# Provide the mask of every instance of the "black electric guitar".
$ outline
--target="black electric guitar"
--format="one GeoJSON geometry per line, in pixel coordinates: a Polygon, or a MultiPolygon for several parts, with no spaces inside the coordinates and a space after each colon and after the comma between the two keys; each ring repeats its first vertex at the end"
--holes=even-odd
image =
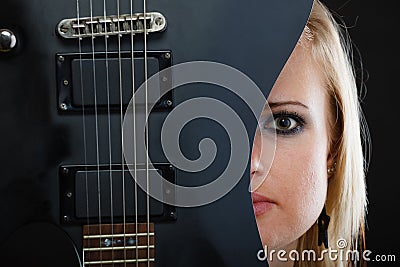
{"type": "Polygon", "coordinates": [[[1,173],[0,181],[0,266],[265,266],[266,262],[257,260],[257,252],[262,249],[252,208],[249,183],[250,150],[237,151],[242,143],[251,148],[258,114],[261,110],[260,99],[267,96],[303,29],[312,5],[312,0],[287,0],[234,2],[222,0],[188,1],[172,0],[143,1],[106,0],[2,0],[0,7],[0,112],[1,119],[0,150],[1,173]],[[218,192],[201,190],[191,193],[190,188],[202,188],[224,175],[228,184],[218,192]],[[239,118],[246,135],[239,140],[232,137],[239,118]],[[237,80],[241,73],[253,82],[237,80]],[[240,167],[238,172],[230,170],[231,166],[240,167]],[[254,84],[259,87],[258,93],[252,89],[254,84]],[[227,85],[237,87],[233,92],[227,85]],[[193,65],[184,63],[199,61],[193,65]]]}

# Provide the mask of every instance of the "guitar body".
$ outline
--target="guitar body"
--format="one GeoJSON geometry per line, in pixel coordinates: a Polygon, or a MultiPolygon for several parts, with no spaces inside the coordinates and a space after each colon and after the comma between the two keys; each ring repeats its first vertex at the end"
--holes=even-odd
{"type": "MultiPolygon", "coordinates": [[[[146,11],[162,13],[167,22],[164,30],[147,34],[145,43],[143,34],[128,35],[90,38],[64,38],[58,31],[59,22],[66,18],[77,19],[77,2],[64,0],[4,0],[0,10],[0,29],[7,29],[15,36],[16,44],[8,51],[0,51],[0,112],[1,116],[0,151],[1,172],[0,187],[0,266],[85,266],[83,254],[83,225],[139,223],[147,223],[146,196],[132,197],[134,183],[129,171],[122,166],[121,110],[125,110],[132,96],[129,91],[134,76],[136,88],[152,74],[177,64],[193,61],[210,61],[225,64],[240,71],[252,79],[266,98],[304,28],[312,4],[310,0],[243,1],[235,3],[223,0],[188,1],[180,0],[146,1],[146,11]],[[134,72],[130,67],[132,54],[136,55],[134,72]],[[148,71],[144,70],[146,57],[148,71]],[[120,101],[120,88],[124,94],[120,101]],[[125,185],[126,195],[121,192],[125,185]]],[[[149,219],[154,226],[154,266],[265,266],[266,262],[257,260],[257,253],[262,247],[253,213],[249,185],[248,167],[234,188],[222,197],[206,205],[194,207],[177,207],[151,200],[149,219]]],[[[154,113],[149,120],[149,154],[154,166],[172,183],[191,187],[209,183],[223,171],[230,157],[229,135],[221,125],[209,119],[201,118],[189,122],[182,130],[179,142],[182,153],[187,159],[194,160],[200,157],[199,144],[205,138],[213,139],[217,148],[217,155],[210,166],[199,172],[185,171],[176,166],[163,154],[160,133],[164,119],[180,104],[197,97],[213,98],[224,102],[239,114],[248,133],[248,139],[242,141],[252,143],[257,120],[243,102],[230,91],[215,85],[193,83],[174,89],[173,93],[154,95],[164,100],[171,100],[172,105],[157,104],[154,113]]],[[[130,1],[107,1],[105,10],[102,1],[94,1],[80,0],[78,4],[80,18],[105,16],[131,13],[130,1]]],[[[143,13],[143,2],[134,1],[132,13],[143,13]]],[[[144,164],[145,156],[141,155],[139,159],[144,164]]],[[[250,154],[246,153],[242,156],[249,159],[250,154]]]]}

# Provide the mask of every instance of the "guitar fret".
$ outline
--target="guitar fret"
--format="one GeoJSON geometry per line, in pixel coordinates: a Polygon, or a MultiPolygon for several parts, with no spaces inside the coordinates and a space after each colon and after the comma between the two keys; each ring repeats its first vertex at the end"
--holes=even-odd
{"type": "Polygon", "coordinates": [[[125,250],[102,250],[88,251],[84,251],[84,258],[88,260],[97,261],[101,261],[101,260],[105,261],[116,260],[133,259],[150,258],[154,258],[155,256],[155,252],[154,248],[150,248],[148,249],[141,249],[135,250],[137,249],[125,250]]]}
{"type": "Polygon", "coordinates": [[[131,224],[112,224],[90,225],[84,225],[82,234],[84,266],[100,267],[104,264],[108,265],[112,264],[117,267],[145,267],[154,266],[155,262],[155,231],[153,223],[140,223],[136,225],[131,224]]]}
{"type": "Polygon", "coordinates": [[[110,247],[115,246],[113,247],[134,246],[141,246],[154,245],[155,243],[155,236],[153,235],[149,237],[149,241],[147,237],[148,236],[128,237],[117,237],[101,238],[83,239],[83,245],[85,248],[94,247],[110,247]]]}
{"type": "Polygon", "coordinates": [[[123,263],[127,263],[146,262],[150,261],[151,262],[155,262],[155,259],[153,258],[149,258],[151,259],[132,259],[120,260],[116,260],[98,261],[88,261],[83,263],[86,265],[105,264],[123,263]]]}
{"type": "Polygon", "coordinates": [[[150,236],[154,236],[154,233],[138,233],[136,234],[119,234],[95,235],[84,235],[83,238],[86,239],[104,238],[122,237],[128,237],[141,236],[145,236],[149,235],[150,236]]]}
{"type": "Polygon", "coordinates": [[[135,224],[118,224],[110,225],[112,224],[92,225],[85,225],[83,229],[83,235],[97,235],[101,234],[105,235],[106,234],[110,235],[115,234],[131,233],[135,233],[137,228],[138,233],[141,233],[154,232],[154,224],[139,223],[136,227],[135,224]]]}
{"type": "Polygon", "coordinates": [[[124,246],[118,247],[104,247],[86,248],[82,249],[85,251],[92,251],[109,250],[122,250],[137,249],[135,248],[142,249],[146,249],[148,248],[153,249],[155,248],[154,245],[151,245],[147,246],[128,246],[122,247],[124,246]]]}

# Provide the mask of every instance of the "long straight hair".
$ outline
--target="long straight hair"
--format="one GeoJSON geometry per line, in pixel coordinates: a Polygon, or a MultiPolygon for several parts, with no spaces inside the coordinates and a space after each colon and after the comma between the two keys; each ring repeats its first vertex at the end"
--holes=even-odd
{"type": "MultiPolygon", "coordinates": [[[[334,260],[329,258],[327,253],[322,260],[309,260],[304,258],[297,262],[296,266],[363,266],[362,253],[365,249],[365,224],[367,208],[367,202],[365,176],[368,159],[364,154],[368,155],[370,148],[370,139],[368,129],[360,105],[360,100],[357,89],[352,51],[352,47],[349,36],[345,27],[337,22],[331,12],[319,0],[315,0],[302,38],[306,38],[310,45],[310,49],[313,59],[325,75],[326,89],[330,99],[330,105],[333,119],[329,122],[332,135],[330,139],[330,147],[331,155],[336,163],[336,169],[333,175],[329,178],[326,202],[326,212],[331,217],[328,231],[329,247],[338,250],[338,259],[334,260]]],[[[318,227],[315,223],[304,235],[299,238],[297,247],[298,251],[314,250],[319,258],[324,247],[318,247],[318,227]]]]}

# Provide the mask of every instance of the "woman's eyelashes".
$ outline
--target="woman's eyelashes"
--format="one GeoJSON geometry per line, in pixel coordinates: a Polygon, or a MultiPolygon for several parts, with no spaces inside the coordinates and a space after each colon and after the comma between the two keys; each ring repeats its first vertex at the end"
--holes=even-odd
{"type": "Polygon", "coordinates": [[[296,112],[286,111],[282,111],[275,113],[271,116],[270,116],[261,121],[261,131],[274,132],[278,135],[295,135],[299,133],[303,130],[304,126],[306,123],[303,117],[296,112]]]}

